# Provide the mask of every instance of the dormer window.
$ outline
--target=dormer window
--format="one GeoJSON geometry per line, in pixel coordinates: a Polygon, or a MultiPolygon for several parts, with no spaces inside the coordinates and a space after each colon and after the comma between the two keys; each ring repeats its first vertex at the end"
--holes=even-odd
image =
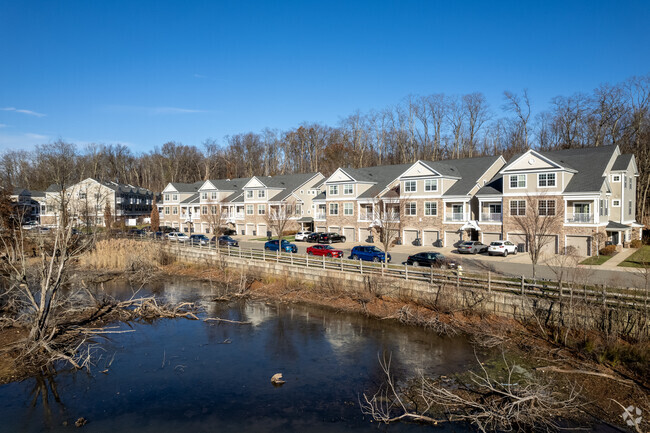
{"type": "Polygon", "coordinates": [[[555,187],[556,185],[556,174],[554,173],[540,173],[538,176],[538,187],[555,187]]]}
{"type": "Polygon", "coordinates": [[[246,190],[246,198],[253,198],[253,192],[252,190],[248,190],[247,192],[246,190]]]}
{"type": "Polygon", "coordinates": [[[344,187],[344,195],[352,195],[353,193],[353,185],[351,184],[345,184],[344,187]]]}
{"type": "Polygon", "coordinates": [[[328,194],[331,195],[338,195],[338,185],[330,185],[328,194]]]}
{"type": "Polygon", "coordinates": [[[438,180],[436,179],[428,179],[424,181],[424,187],[426,192],[434,192],[438,191],[438,180]]]}
{"type": "Polygon", "coordinates": [[[417,185],[416,181],[405,181],[404,184],[404,191],[407,192],[416,192],[417,190],[417,185]]]}
{"type": "Polygon", "coordinates": [[[526,188],[526,175],[521,174],[523,175],[510,175],[510,188],[526,188]]]}
{"type": "Polygon", "coordinates": [[[258,198],[265,198],[266,196],[266,191],[264,190],[259,190],[258,193],[258,198]]]}

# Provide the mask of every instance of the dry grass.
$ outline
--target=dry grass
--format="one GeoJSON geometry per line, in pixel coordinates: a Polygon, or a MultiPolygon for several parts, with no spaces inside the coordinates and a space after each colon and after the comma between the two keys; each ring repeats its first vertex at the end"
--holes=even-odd
{"type": "Polygon", "coordinates": [[[162,252],[158,246],[154,244],[125,239],[110,239],[98,241],[93,250],[86,253],[79,258],[79,264],[83,267],[92,269],[111,270],[132,270],[144,268],[158,268],[170,263],[170,259],[166,253],[162,252]]]}

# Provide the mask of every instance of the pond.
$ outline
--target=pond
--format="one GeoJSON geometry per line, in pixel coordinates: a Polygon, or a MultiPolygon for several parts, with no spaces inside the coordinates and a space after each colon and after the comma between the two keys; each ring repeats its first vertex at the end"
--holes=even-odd
{"type": "MultiPolygon", "coordinates": [[[[377,356],[386,353],[392,355],[392,369],[398,377],[410,377],[421,371],[430,374],[451,374],[472,368],[476,363],[471,345],[464,338],[442,338],[424,330],[322,309],[255,302],[216,303],[211,288],[193,283],[167,283],[151,289],[158,296],[173,301],[190,300],[203,306],[205,316],[252,322],[246,325],[173,319],[147,324],[119,325],[118,329],[132,332],[109,335],[96,346],[96,364],[91,371],[63,372],[0,386],[0,432],[70,431],[80,416],[89,421],[80,431],[99,432],[321,432],[389,430],[396,432],[424,431],[431,428],[414,424],[379,426],[361,413],[357,399],[364,391],[375,390],[383,379],[377,356]],[[282,372],[286,383],[281,387],[274,387],[270,381],[271,375],[282,372]]],[[[127,287],[112,287],[113,291],[122,297],[132,294],[127,287]]],[[[453,428],[444,426],[436,431],[453,428]]]]}

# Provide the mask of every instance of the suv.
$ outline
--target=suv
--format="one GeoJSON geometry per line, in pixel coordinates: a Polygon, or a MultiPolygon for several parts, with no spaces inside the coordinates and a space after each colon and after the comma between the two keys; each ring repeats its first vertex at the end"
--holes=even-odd
{"type": "Polygon", "coordinates": [[[205,245],[209,245],[210,240],[209,239],[206,235],[202,234],[192,234],[189,239],[190,243],[194,245],[199,245],[203,246],[205,245]]]}
{"type": "Polygon", "coordinates": [[[270,251],[278,251],[278,248],[285,252],[297,253],[297,246],[294,244],[292,244],[285,240],[282,240],[281,249],[279,246],[279,240],[273,240],[265,243],[264,245],[264,249],[270,251]]]}
{"type": "Polygon", "coordinates": [[[486,252],[488,248],[488,246],[477,241],[463,241],[457,248],[457,253],[467,253],[474,254],[486,252]]]}
{"type": "Polygon", "coordinates": [[[456,268],[456,263],[447,259],[445,256],[440,253],[436,252],[421,252],[410,256],[409,255],[405,263],[408,265],[411,265],[415,267],[419,266],[423,266],[434,267],[444,269],[452,269],[456,268]]]}
{"type": "Polygon", "coordinates": [[[223,235],[225,236],[219,236],[218,238],[214,237],[213,237],[211,242],[213,243],[218,242],[218,245],[223,246],[228,246],[237,247],[239,246],[238,241],[229,236],[223,235]]]}
{"type": "Polygon", "coordinates": [[[331,233],[322,233],[317,237],[316,242],[321,243],[325,243],[330,244],[334,242],[345,242],[346,240],[345,236],[343,236],[337,233],[329,232],[331,233]]]}
{"type": "Polygon", "coordinates": [[[488,254],[491,256],[495,254],[502,255],[506,258],[509,253],[511,253],[516,256],[517,252],[517,246],[510,241],[506,241],[500,240],[502,241],[494,241],[489,245],[488,250],[488,254]]]}
{"type": "Polygon", "coordinates": [[[300,231],[302,232],[297,232],[295,235],[295,241],[306,241],[309,235],[313,233],[310,231],[300,231]]]}
{"type": "Polygon", "coordinates": [[[391,262],[391,255],[384,252],[380,249],[375,246],[355,246],[352,250],[349,258],[355,260],[360,260],[378,262],[382,261],[391,262]]]}
{"type": "Polygon", "coordinates": [[[325,234],[322,232],[313,232],[306,236],[304,240],[307,242],[317,242],[318,239],[321,234],[325,234]]]}

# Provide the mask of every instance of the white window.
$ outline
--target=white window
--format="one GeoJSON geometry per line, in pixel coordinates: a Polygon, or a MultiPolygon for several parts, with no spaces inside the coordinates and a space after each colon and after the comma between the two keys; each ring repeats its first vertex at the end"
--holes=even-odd
{"type": "Polygon", "coordinates": [[[407,202],[405,206],[405,214],[409,216],[413,216],[417,215],[417,206],[416,202],[407,202]]]}
{"type": "Polygon", "coordinates": [[[259,190],[258,193],[258,198],[265,198],[266,196],[266,191],[264,190],[259,190]]]}
{"type": "Polygon", "coordinates": [[[554,216],[555,214],[555,200],[540,200],[538,203],[538,207],[539,215],[542,216],[554,216]]]}
{"type": "Polygon", "coordinates": [[[261,204],[257,206],[258,211],[258,215],[264,215],[265,213],[266,206],[263,204],[261,204]]]}
{"type": "Polygon", "coordinates": [[[540,173],[538,176],[538,186],[541,187],[555,187],[556,185],[556,174],[554,173],[540,173]]]}
{"type": "Polygon", "coordinates": [[[510,175],[510,188],[526,188],[526,175],[510,175]]]}
{"type": "Polygon", "coordinates": [[[164,201],[169,201],[170,199],[170,194],[164,194],[164,201]]]}
{"type": "Polygon", "coordinates": [[[254,206],[252,205],[246,205],[246,214],[249,215],[253,215],[254,213],[254,206]]]}
{"type": "Polygon", "coordinates": [[[632,215],[632,201],[630,201],[632,200],[628,201],[628,215],[632,215]]]}
{"type": "Polygon", "coordinates": [[[338,185],[330,185],[328,194],[331,195],[338,195],[338,185]]]}
{"type": "Polygon", "coordinates": [[[201,193],[201,200],[207,200],[207,194],[208,193],[205,192],[201,193]]]}
{"type": "Polygon", "coordinates": [[[86,193],[84,192],[79,192],[78,194],[78,198],[81,199],[86,199],[86,193]]]}
{"type": "Polygon", "coordinates": [[[627,180],[628,180],[627,176],[625,176],[623,177],[624,181],[624,188],[627,188],[627,180]]]}
{"type": "Polygon", "coordinates": [[[339,207],[338,203],[330,203],[329,206],[329,214],[332,215],[338,215],[338,211],[339,207]]]}
{"type": "Polygon", "coordinates": [[[425,191],[430,192],[434,192],[438,190],[438,180],[436,179],[428,179],[424,181],[424,187],[425,191]]]}
{"type": "Polygon", "coordinates": [[[620,207],[621,205],[620,200],[612,200],[612,207],[620,207]]]}
{"type": "Polygon", "coordinates": [[[343,188],[344,192],[344,195],[352,195],[353,193],[353,185],[351,184],[345,184],[343,188]]]}
{"type": "Polygon", "coordinates": [[[629,184],[629,189],[632,189],[633,185],[633,179],[631,176],[629,179],[628,186],[629,184]]]}
{"type": "Polygon", "coordinates": [[[425,208],[424,206],[425,211],[424,212],[425,216],[436,216],[437,214],[437,203],[435,202],[425,202],[424,204],[425,208]]]}
{"type": "Polygon", "coordinates": [[[353,203],[344,203],[343,207],[344,209],[344,215],[350,216],[353,215],[353,203]]]}
{"type": "Polygon", "coordinates": [[[217,198],[217,192],[212,192],[211,194],[211,198],[212,200],[216,200],[217,198]]]}
{"type": "Polygon", "coordinates": [[[246,193],[246,198],[253,198],[253,191],[251,190],[247,190],[246,193]]]}
{"type": "Polygon", "coordinates": [[[512,216],[525,216],[526,212],[526,201],[524,200],[511,200],[510,203],[510,212],[512,216]]]}
{"type": "Polygon", "coordinates": [[[215,205],[211,206],[211,213],[212,215],[216,215],[217,213],[217,206],[213,206],[215,205]]]}
{"type": "Polygon", "coordinates": [[[208,206],[202,206],[202,212],[200,212],[204,215],[207,215],[208,213],[208,206]]]}
{"type": "Polygon", "coordinates": [[[417,185],[416,181],[405,181],[404,184],[404,191],[407,192],[416,192],[417,190],[417,185]]]}
{"type": "Polygon", "coordinates": [[[172,213],[173,215],[177,215],[178,213],[178,207],[174,206],[173,208],[172,206],[172,213]]]}
{"type": "Polygon", "coordinates": [[[172,201],[178,201],[178,196],[177,194],[173,194],[172,197],[172,201]]]}
{"type": "Polygon", "coordinates": [[[621,180],[621,179],[620,175],[612,175],[612,182],[620,182],[621,180]]]}

